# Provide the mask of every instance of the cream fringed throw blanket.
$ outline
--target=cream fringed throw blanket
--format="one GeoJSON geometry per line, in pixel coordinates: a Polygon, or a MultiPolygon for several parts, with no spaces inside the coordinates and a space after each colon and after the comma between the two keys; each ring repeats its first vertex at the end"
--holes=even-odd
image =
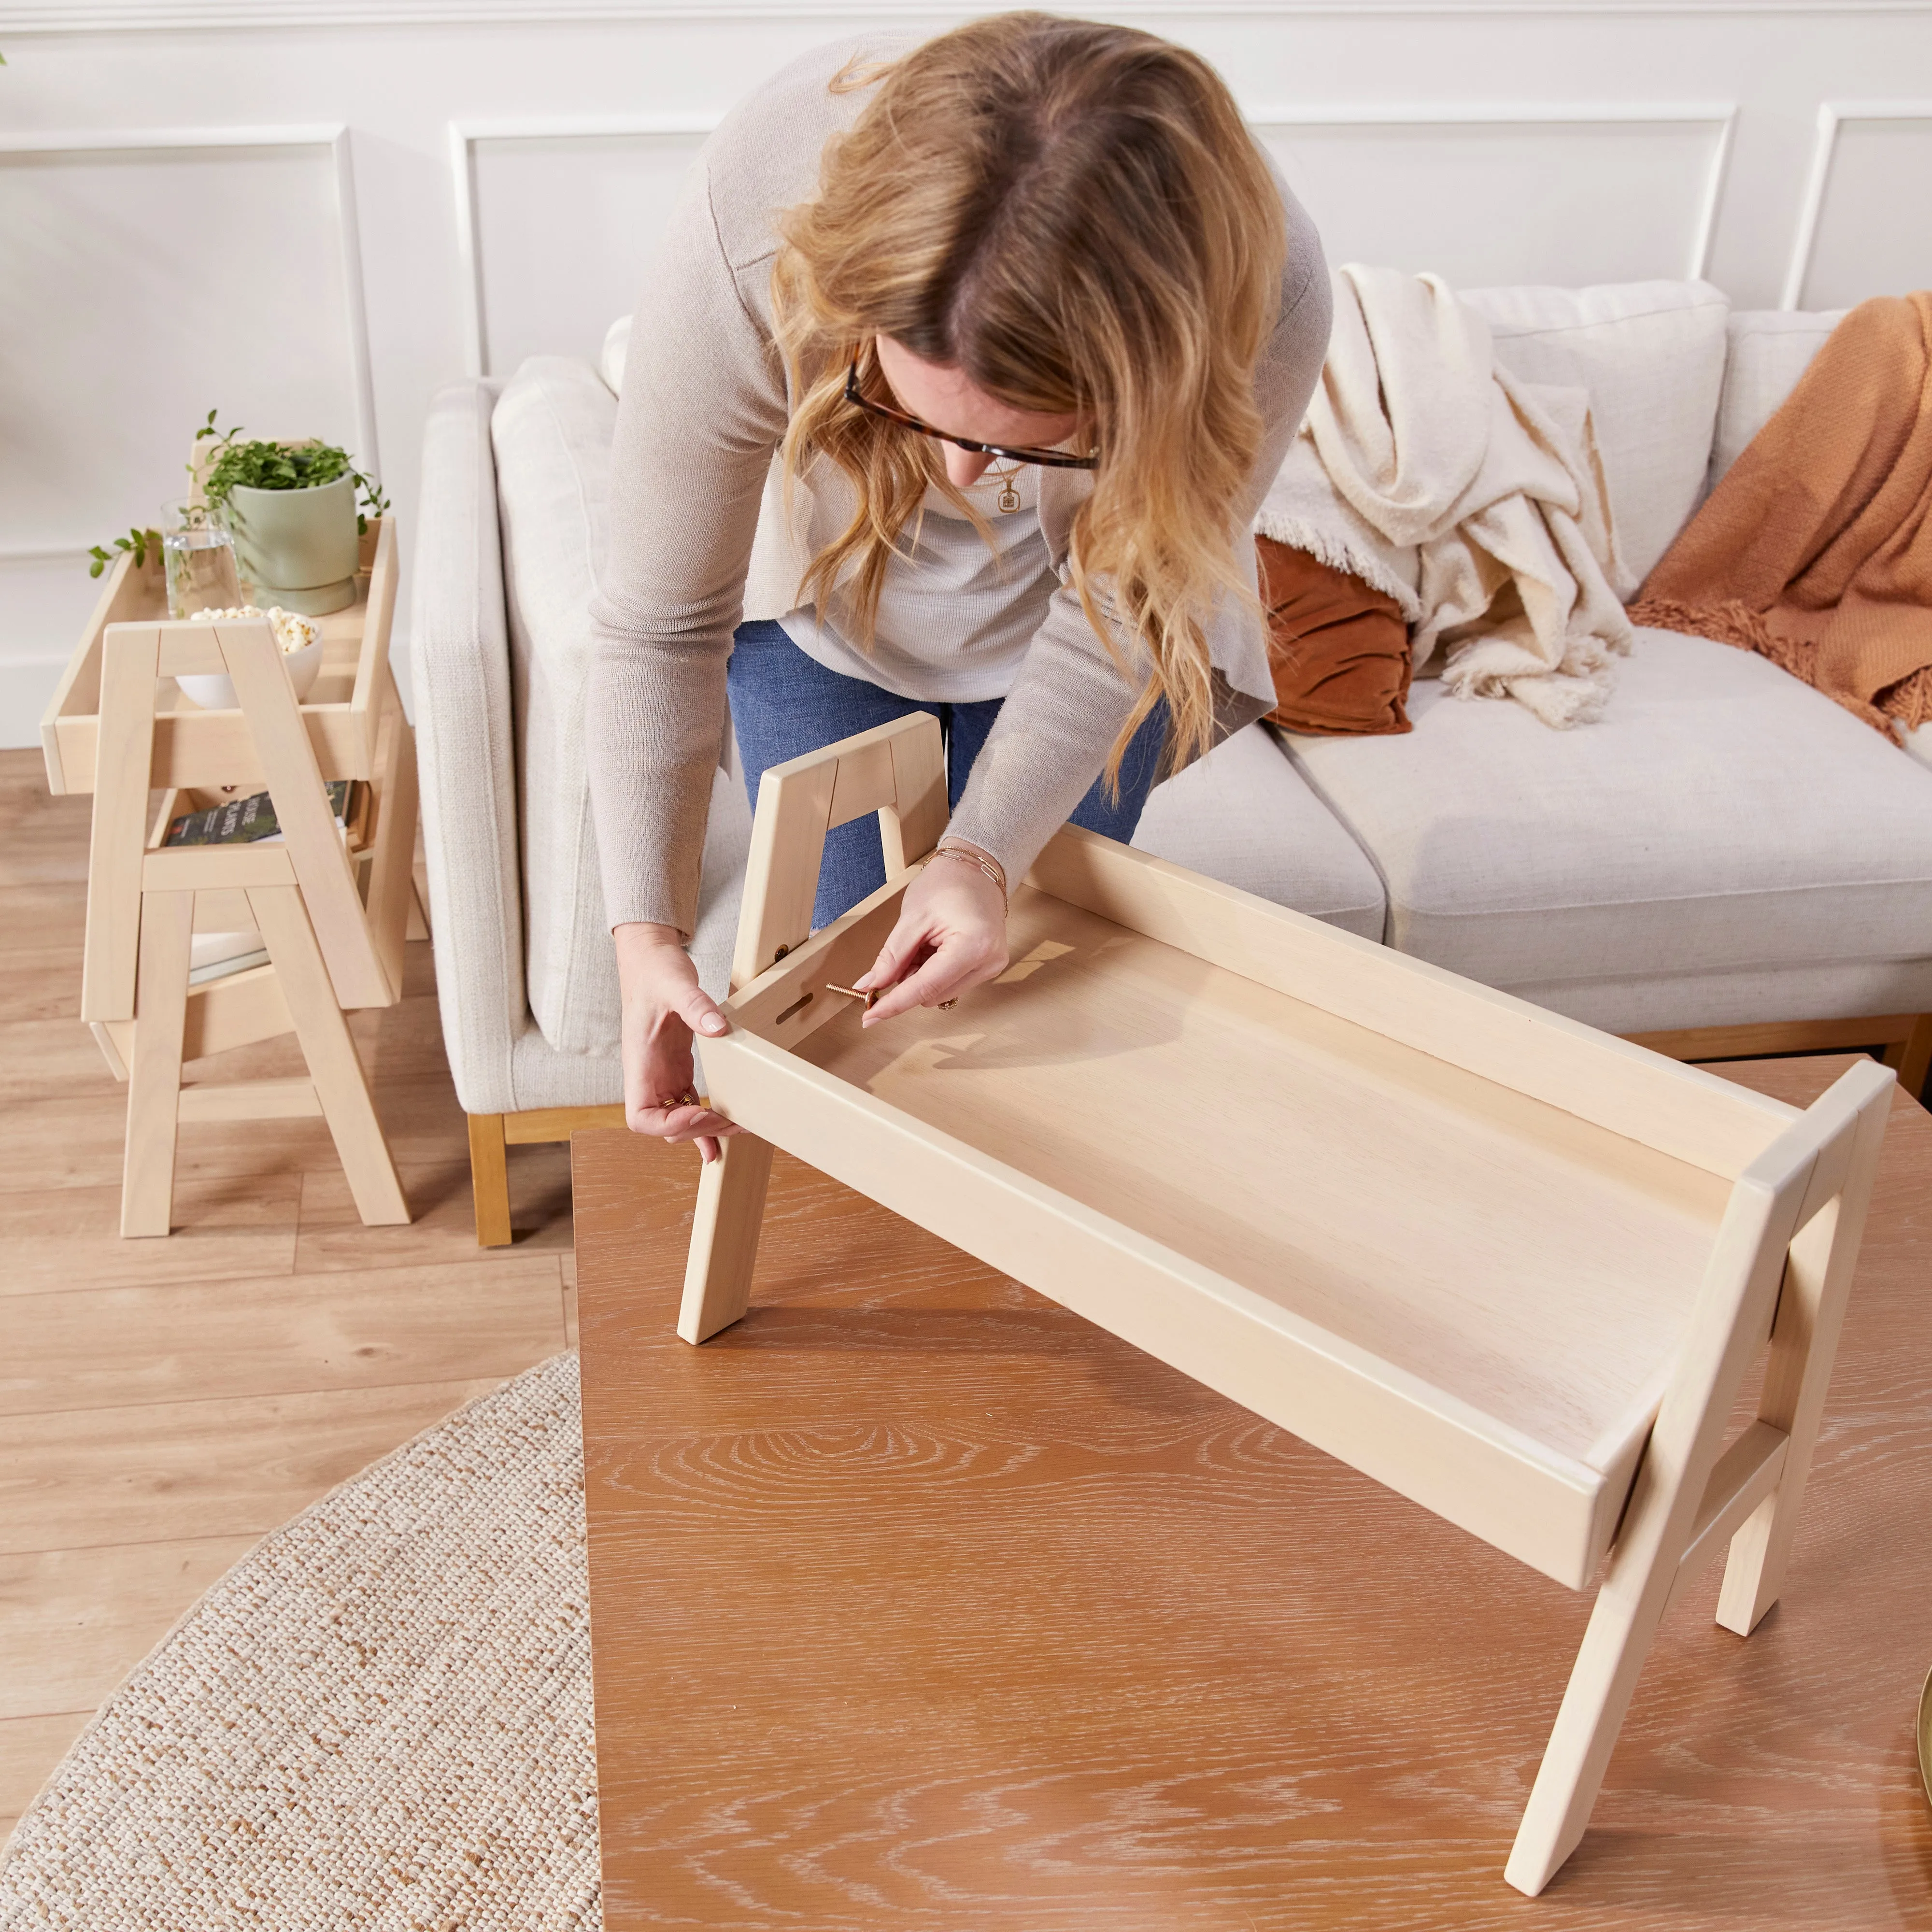
{"type": "Polygon", "coordinates": [[[1637,622],[1729,642],[1765,656],[1888,734],[1932,719],[1932,292],[1866,301],[1838,324],[1783,405],[1748,446],[1647,579],[1633,614],[1637,622]]]}
{"type": "Polygon", "coordinates": [[[1396,600],[1410,623],[1416,668],[1443,649],[1442,680],[1461,697],[1511,697],[1552,727],[1568,727],[1597,716],[1612,688],[1613,657],[1628,650],[1632,629],[1609,579],[1618,574],[1583,391],[1522,385],[1495,366],[1488,326],[1438,278],[1351,265],[1336,274],[1334,330],[1322,376],[1306,421],[1256,520],[1256,531],[1358,576],[1396,600]]]}

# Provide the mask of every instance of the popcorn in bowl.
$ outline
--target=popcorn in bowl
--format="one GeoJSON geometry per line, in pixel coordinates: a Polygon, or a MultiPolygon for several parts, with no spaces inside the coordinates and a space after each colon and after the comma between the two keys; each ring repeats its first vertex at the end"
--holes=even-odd
{"type": "Polygon", "coordinates": [[[320,626],[307,616],[284,610],[281,607],[270,607],[265,611],[258,607],[250,605],[224,608],[204,608],[189,614],[192,620],[230,620],[267,617],[279,649],[290,656],[320,641],[321,636],[320,626]]]}

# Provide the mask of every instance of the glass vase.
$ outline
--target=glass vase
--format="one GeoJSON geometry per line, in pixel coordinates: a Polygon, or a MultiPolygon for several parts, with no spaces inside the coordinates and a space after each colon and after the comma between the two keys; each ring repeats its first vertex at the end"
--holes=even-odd
{"type": "Polygon", "coordinates": [[[170,506],[162,541],[170,617],[181,620],[204,608],[226,609],[243,605],[250,600],[240,580],[232,534],[220,518],[203,504],[170,506]]]}

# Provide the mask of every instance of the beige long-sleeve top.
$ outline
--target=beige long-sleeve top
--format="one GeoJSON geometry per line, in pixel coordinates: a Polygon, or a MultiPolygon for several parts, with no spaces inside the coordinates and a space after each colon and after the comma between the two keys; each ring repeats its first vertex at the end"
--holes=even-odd
{"type": "MultiPolygon", "coordinates": [[[[608,545],[592,614],[596,636],[586,719],[590,782],[608,920],[694,929],[711,775],[718,758],[731,638],[746,610],[746,584],[769,470],[791,413],[787,374],[772,335],[770,289],[778,212],[812,197],[826,140],[857,117],[868,91],[831,93],[829,83],[856,56],[897,50],[847,41],[805,55],[738,105],[704,145],[677,205],[632,328],[615,430],[608,545]]],[[[1036,517],[1050,570],[998,573],[987,595],[1028,599],[1037,615],[998,721],[976,764],[950,829],[996,856],[1016,881],[1097,777],[1137,696],[1094,633],[1066,574],[1070,526],[1092,480],[1079,470],[1038,471],[1036,517]]],[[[1268,430],[1240,513],[1244,530],[1277,470],[1318,379],[1330,320],[1330,283],[1313,225],[1283,184],[1288,253],[1278,324],[1257,370],[1255,389],[1268,430]]],[[[1229,598],[1209,626],[1221,731],[1258,718],[1275,702],[1258,613],[1229,598]]],[[[802,525],[842,527],[850,484],[831,465],[820,464],[798,483],[802,525]]],[[[926,656],[944,681],[948,626],[928,622],[890,642],[897,659],[926,656]]],[[[983,610],[962,628],[984,629],[983,610]]]]}

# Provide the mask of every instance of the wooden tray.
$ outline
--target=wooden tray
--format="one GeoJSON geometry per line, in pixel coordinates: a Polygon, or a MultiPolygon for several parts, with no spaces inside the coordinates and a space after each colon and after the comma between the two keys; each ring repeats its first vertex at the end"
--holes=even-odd
{"type": "Polygon", "coordinates": [[[1013,901],[1009,971],[960,1004],[863,1030],[856,1004],[823,990],[868,968],[898,912],[893,887],[733,999],[734,1036],[702,1046],[712,1101],[790,1150],[1574,1588],[1586,1582],[1609,1545],[1738,1172],[1796,1116],[1783,1104],[1610,1040],[1326,926],[1267,908],[1146,855],[1071,829],[1059,836],[1013,901]]]}
{"type": "MultiPolygon", "coordinates": [[[[373,519],[362,538],[356,602],[343,610],[318,618],[325,642],[322,668],[302,710],[323,778],[376,778],[385,706],[394,689],[387,652],[398,584],[397,542],[393,519],[373,519]]],[[[94,790],[104,638],[110,623],[166,620],[166,584],[158,557],[139,570],[127,554],[117,563],[40,724],[50,790],[57,794],[94,790]]],[[[156,787],[188,788],[236,785],[259,788],[268,782],[239,710],[207,712],[178,696],[175,708],[157,724],[152,780],[156,787]]]]}
{"type": "Polygon", "coordinates": [[[749,862],[729,1035],[700,1042],[712,1102],[743,1127],[701,1183],[679,1332],[696,1342],[742,1313],[775,1144],[1574,1589],[1610,1562],[1507,1875],[1537,1892],[1579,1841],[1657,1622],[1690,1578],[1729,1547],[1719,1622],[1747,1634],[1780,1589],[1893,1084],[1888,1070],[1864,1062],[1804,1112],[1080,830],[1058,834],[1012,901],[1007,972],[958,1003],[862,1029],[860,1002],[832,991],[869,969],[898,916],[907,856],[930,850],[944,800],[936,724],[926,718],[884,728],[765,774],[749,862]],[[890,884],[830,928],[804,936],[826,831],[870,809],[880,811],[890,884]],[[1748,1365],[1771,1343],[1759,1420],[1726,1447],[1725,1422],[1748,1365]]]}

